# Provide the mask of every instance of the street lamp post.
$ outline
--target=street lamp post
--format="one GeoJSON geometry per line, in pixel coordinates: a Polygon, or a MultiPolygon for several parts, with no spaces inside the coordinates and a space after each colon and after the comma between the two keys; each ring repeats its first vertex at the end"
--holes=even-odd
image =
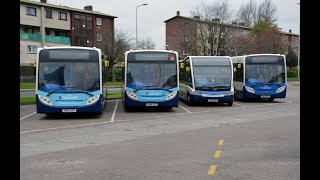
{"type": "MultiPolygon", "coordinates": [[[[300,82],[300,22],[299,24],[299,35],[298,50],[298,79],[300,82]]],[[[300,3],[296,3],[299,5],[300,5],[300,3]]]]}
{"type": "Polygon", "coordinates": [[[138,7],[148,5],[147,3],[143,3],[145,4],[141,4],[136,7],[136,49],[138,46],[138,41],[137,28],[137,11],[138,7]]]}

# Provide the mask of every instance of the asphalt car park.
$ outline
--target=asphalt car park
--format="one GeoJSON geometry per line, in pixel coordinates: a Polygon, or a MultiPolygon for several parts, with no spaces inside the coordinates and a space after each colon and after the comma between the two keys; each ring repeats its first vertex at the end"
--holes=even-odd
{"type": "Polygon", "coordinates": [[[131,112],[126,112],[122,104],[122,99],[116,100],[108,100],[103,115],[87,114],[70,114],[52,115],[48,116],[44,114],[36,114],[36,105],[29,105],[21,106],[20,112],[20,131],[25,132],[40,131],[53,129],[58,128],[70,128],[74,127],[115,122],[129,121],[133,121],[152,118],[150,119],[165,117],[173,117],[179,115],[183,115],[195,113],[201,118],[201,112],[209,112],[211,111],[216,113],[220,111],[241,109],[245,109],[247,107],[261,106],[265,106],[274,105],[278,103],[285,103],[288,101],[282,100],[276,100],[272,102],[260,100],[261,101],[244,101],[246,102],[236,101],[234,102],[233,106],[228,106],[224,103],[212,103],[200,104],[189,106],[185,101],[180,100],[178,108],[167,109],[151,108],[136,108],[129,111],[131,112]]]}
{"type": "Polygon", "coordinates": [[[276,99],[272,102],[266,101],[234,101],[233,107],[225,104],[212,104],[189,106],[180,100],[178,108],[174,108],[170,110],[138,109],[128,112],[124,111],[121,100],[109,100],[102,115],[67,115],[50,116],[35,113],[35,105],[20,106],[20,179],[141,179],[284,179],[299,179],[300,153],[299,115],[300,107],[299,85],[289,84],[287,97],[283,99],[276,99]],[[225,140],[223,145],[219,145],[221,140],[225,140]]]}

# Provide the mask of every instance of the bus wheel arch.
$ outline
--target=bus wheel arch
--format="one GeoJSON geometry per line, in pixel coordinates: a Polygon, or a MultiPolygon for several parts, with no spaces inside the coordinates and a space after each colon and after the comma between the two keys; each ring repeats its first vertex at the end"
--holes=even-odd
{"type": "Polygon", "coordinates": [[[229,102],[227,102],[228,107],[229,106],[232,106],[233,104],[233,100],[229,102]]]}

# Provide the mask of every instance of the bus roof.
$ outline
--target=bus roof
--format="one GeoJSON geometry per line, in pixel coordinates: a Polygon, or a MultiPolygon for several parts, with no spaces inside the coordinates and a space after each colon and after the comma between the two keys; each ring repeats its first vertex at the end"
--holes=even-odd
{"type": "Polygon", "coordinates": [[[266,55],[271,56],[284,56],[281,54],[247,54],[249,55],[236,56],[232,56],[232,58],[240,57],[244,57],[257,56],[262,56],[266,55]]]}
{"type": "Polygon", "coordinates": [[[230,58],[230,56],[187,56],[186,59],[187,57],[194,58],[209,58],[207,57],[216,58],[230,58]]]}
{"type": "Polygon", "coordinates": [[[175,53],[177,51],[169,50],[128,50],[130,51],[126,51],[126,53],[133,52],[171,52],[175,53]]]}
{"type": "Polygon", "coordinates": [[[101,50],[98,48],[94,47],[90,47],[74,46],[53,46],[49,47],[45,46],[41,48],[37,48],[40,49],[80,49],[95,50],[101,50]]]}

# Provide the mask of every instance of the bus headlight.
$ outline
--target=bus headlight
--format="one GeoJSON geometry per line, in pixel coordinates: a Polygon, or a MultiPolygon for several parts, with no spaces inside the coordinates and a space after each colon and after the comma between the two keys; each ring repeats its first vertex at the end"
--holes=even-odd
{"type": "Polygon", "coordinates": [[[171,92],[173,93],[169,93],[166,97],[166,100],[169,100],[174,98],[177,94],[177,92],[171,92]]]}
{"type": "Polygon", "coordinates": [[[276,93],[279,93],[284,91],[286,87],[287,86],[281,86],[281,87],[277,89],[276,93]]]}
{"type": "Polygon", "coordinates": [[[195,92],[194,90],[193,95],[203,96],[202,95],[200,92],[196,91],[195,92]]]}
{"type": "Polygon", "coordinates": [[[49,98],[39,95],[38,94],[38,99],[44,104],[49,106],[53,106],[52,102],[49,98]]]}
{"type": "Polygon", "coordinates": [[[246,86],[245,87],[245,88],[248,92],[253,93],[255,93],[254,89],[250,87],[246,86]]]}
{"type": "Polygon", "coordinates": [[[234,91],[231,91],[227,93],[224,95],[227,96],[234,95],[234,91]]]}
{"type": "Polygon", "coordinates": [[[86,105],[91,105],[98,101],[98,100],[100,96],[101,95],[96,95],[91,97],[87,100],[86,105]]]}
{"type": "Polygon", "coordinates": [[[132,92],[126,91],[127,94],[129,98],[133,99],[134,100],[138,100],[139,99],[137,95],[136,94],[132,92]]]}

